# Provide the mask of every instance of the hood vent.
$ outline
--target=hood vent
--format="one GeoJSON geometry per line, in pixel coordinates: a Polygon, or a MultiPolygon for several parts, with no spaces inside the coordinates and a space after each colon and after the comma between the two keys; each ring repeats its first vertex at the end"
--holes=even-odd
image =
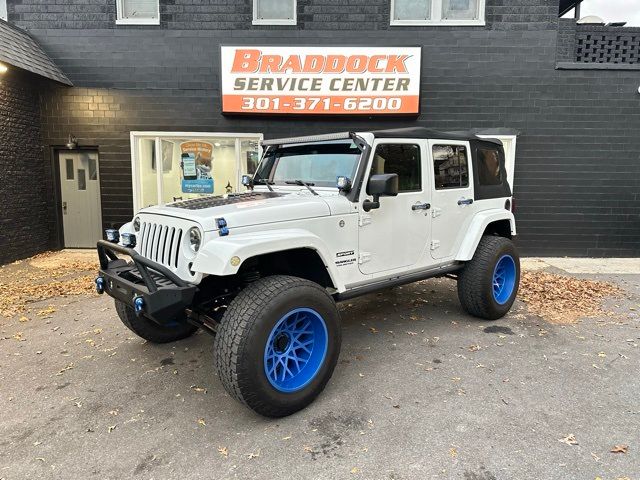
{"type": "Polygon", "coordinates": [[[251,193],[235,194],[229,194],[226,198],[222,196],[209,196],[182,201],[167,205],[168,207],[181,208],[191,210],[196,210],[253,201],[274,198],[283,196],[286,194],[275,192],[249,192],[251,193]]]}

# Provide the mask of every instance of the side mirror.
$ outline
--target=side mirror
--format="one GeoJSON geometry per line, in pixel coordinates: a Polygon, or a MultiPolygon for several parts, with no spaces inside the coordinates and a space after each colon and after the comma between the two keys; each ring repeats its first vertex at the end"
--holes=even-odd
{"type": "Polygon", "coordinates": [[[251,175],[246,174],[242,175],[241,180],[242,185],[246,187],[246,188],[253,189],[253,178],[251,175]]]}
{"type": "Polygon", "coordinates": [[[366,190],[367,194],[373,196],[373,201],[365,200],[363,204],[363,208],[366,212],[380,207],[379,197],[384,196],[397,196],[399,187],[399,178],[397,174],[379,174],[370,176],[366,190]]]}

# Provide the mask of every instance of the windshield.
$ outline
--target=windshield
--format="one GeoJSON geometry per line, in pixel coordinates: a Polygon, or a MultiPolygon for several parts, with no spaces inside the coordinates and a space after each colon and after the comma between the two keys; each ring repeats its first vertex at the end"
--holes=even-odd
{"type": "Polygon", "coordinates": [[[335,187],[337,176],[345,176],[353,180],[361,152],[359,148],[350,140],[303,144],[299,145],[271,148],[266,152],[253,181],[268,180],[278,184],[299,180],[316,186],[335,187]]]}

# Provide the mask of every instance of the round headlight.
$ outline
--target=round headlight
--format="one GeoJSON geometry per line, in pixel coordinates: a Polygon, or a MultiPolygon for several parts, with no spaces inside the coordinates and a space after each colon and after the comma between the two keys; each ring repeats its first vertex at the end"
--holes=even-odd
{"type": "Polygon", "coordinates": [[[136,233],[140,231],[140,226],[141,224],[140,219],[139,217],[135,217],[133,221],[133,226],[134,230],[136,233]]]}
{"type": "Polygon", "coordinates": [[[198,228],[194,227],[189,230],[189,241],[190,247],[195,253],[199,250],[201,243],[201,236],[200,231],[198,228]]]}

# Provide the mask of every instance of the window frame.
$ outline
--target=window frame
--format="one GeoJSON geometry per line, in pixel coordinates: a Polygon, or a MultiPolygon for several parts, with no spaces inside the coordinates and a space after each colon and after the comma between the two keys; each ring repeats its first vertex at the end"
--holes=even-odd
{"type": "Polygon", "coordinates": [[[124,4],[122,3],[126,0],[116,0],[116,25],[160,25],[160,11],[159,6],[160,0],[156,0],[157,8],[157,18],[123,18],[124,4]]]}
{"type": "MultiPolygon", "coordinates": [[[[372,148],[371,159],[368,169],[367,176],[367,183],[372,175],[373,164],[377,150],[379,147],[387,145],[408,145],[417,147],[418,156],[419,178],[420,185],[418,189],[405,190],[401,190],[399,185],[398,191],[398,195],[417,193],[425,191],[423,153],[423,146],[420,142],[413,139],[405,139],[401,140],[387,139],[385,138],[383,141],[377,142],[374,148],[372,148]]],[[[366,195],[366,185],[364,191],[366,195]]]]}
{"type": "Polygon", "coordinates": [[[433,188],[435,192],[457,190],[462,190],[469,189],[473,184],[475,176],[472,177],[472,173],[473,167],[469,142],[445,141],[433,140],[433,142],[429,144],[431,163],[431,172],[433,176],[433,188]],[[435,171],[436,161],[434,154],[434,147],[465,147],[467,174],[467,181],[466,185],[443,187],[438,187],[436,182],[437,176],[435,171]]]}
{"type": "Polygon", "coordinates": [[[485,18],[486,12],[485,8],[486,4],[486,0],[478,0],[478,19],[442,19],[443,5],[443,0],[431,0],[431,10],[430,19],[426,20],[398,20],[394,18],[395,4],[395,0],[390,0],[390,26],[485,26],[486,22],[485,18]]]}
{"type": "Polygon", "coordinates": [[[293,19],[262,19],[258,18],[258,7],[260,0],[253,0],[253,18],[252,25],[297,25],[297,0],[286,0],[289,1],[293,1],[293,19]]]}
{"type": "Polygon", "coordinates": [[[8,11],[7,0],[0,0],[0,19],[5,20],[3,21],[8,21],[8,11]]]}

